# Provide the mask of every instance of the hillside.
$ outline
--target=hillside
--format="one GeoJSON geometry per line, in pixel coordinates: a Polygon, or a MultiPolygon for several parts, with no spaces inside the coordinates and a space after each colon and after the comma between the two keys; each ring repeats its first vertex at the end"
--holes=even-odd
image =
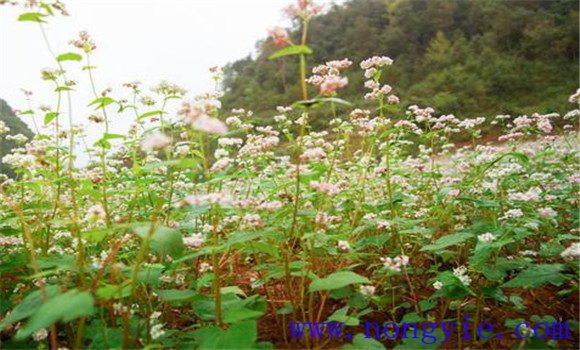
{"type": "MultiPolygon", "coordinates": [[[[347,74],[350,83],[340,96],[352,102],[362,102],[363,80],[357,64],[365,58],[375,55],[388,55],[396,62],[388,72],[387,80],[404,105],[415,104],[432,106],[440,113],[454,113],[461,118],[485,115],[510,114],[515,115],[536,112],[565,112],[569,106],[568,100],[561,98],[576,90],[578,83],[578,1],[499,1],[419,0],[351,0],[342,5],[334,5],[323,15],[313,18],[310,24],[308,45],[315,51],[308,58],[308,68],[328,60],[349,57],[355,64],[347,74]]],[[[274,106],[287,104],[300,98],[298,75],[298,59],[294,56],[270,61],[266,58],[277,49],[269,38],[257,43],[258,53],[256,58],[247,57],[225,66],[224,88],[226,92],[223,100],[225,108],[252,107],[258,116],[272,116],[274,106]]],[[[297,40],[299,29],[297,23],[292,30],[292,38],[297,40]]]]}
{"type": "MultiPolygon", "coordinates": [[[[6,136],[11,135],[22,134],[31,139],[34,134],[22,120],[16,116],[12,109],[4,99],[0,99],[0,121],[4,122],[5,124],[11,130],[6,134],[0,136],[0,160],[16,146],[15,141],[11,140],[7,140],[6,136]]],[[[9,176],[13,176],[13,171],[7,166],[4,163],[0,162],[0,174],[8,174],[9,176]]]]}

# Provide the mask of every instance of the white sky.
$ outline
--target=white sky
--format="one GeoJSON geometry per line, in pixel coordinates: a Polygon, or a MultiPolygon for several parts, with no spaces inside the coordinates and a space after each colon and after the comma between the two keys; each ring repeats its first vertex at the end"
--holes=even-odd
{"type": "MultiPolygon", "coordinates": [[[[282,9],[294,0],[69,0],[64,2],[71,16],[50,18],[46,28],[50,41],[56,54],[79,50],[68,44],[69,40],[77,37],[78,31],[87,30],[97,45],[97,50],[92,54],[91,64],[99,67],[94,71],[98,92],[110,85],[113,89],[112,97],[124,96],[127,90],[121,87],[122,83],[137,80],[143,82],[143,90],[148,92],[149,87],[164,79],[188,89],[188,97],[210,90],[214,87],[207,69],[213,66],[221,66],[254,52],[255,42],[267,36],[267,30],[278,25],[289,26],[290,22],[282,13],[282,9]]],[[[20,87],[33,91],[33,108],[43,103],[55,108],[56,100],[52,86],[40,79],[40,69],[55,66],[45,45],[37,24],[33,22],[17,22],[17,18],[24,8],[4,5],[0,7],[0,96],[16,109],[27,109],[25,99],[20,87]]],[[[73,92],[73,114],[75,123],[88,125],[87,117],[90,112],[85,106],[93,99],[88,83],[88,76],[79,69],[86,63],[64,62],[69,78],[77,81],[77,92],[73,92]]],[[[113,122],[111,132],[124,133],[131,121],[127,113],[113,122]]],[[[87,129],[89,141],[95,141],[102,131],[94,125],[87,129]]],[[[317,0],[321,4],[330,4],[332,0],[317,0]]],[[[64,115],[62,124],[67,125],[68,116],[64,115]]],[[[29,117],[22,117],[30,125],[29,117]]],[[[37,121],[41,121],[41,115],[37,115],[37,121]]],[[[252,106],[239,106],[247,109],[252,106]]]]}

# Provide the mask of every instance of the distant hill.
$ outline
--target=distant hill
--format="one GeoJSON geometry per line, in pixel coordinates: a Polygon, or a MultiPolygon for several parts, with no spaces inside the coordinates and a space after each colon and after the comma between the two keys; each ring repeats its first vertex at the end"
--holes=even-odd
{"type": "MultiPolygon", "coordinates": [[[[411,103],[435,107],[438,112],[455,114],[460,118],[486,115],[565,111],[571,107],[566,98],[578,88],[579,73],[578,32],[578,14],[579,2],[574,0],[506,0],[352,0],[340,5],[335,5],[324,14],[314,18],[310,24],[309,45],[315,52],[308,59],[309,67],[333,59],[349,58],[355,63],[349,70],[349,86],[340,92],[341,97],[351,101],[360,100],[364,92],[362,72],[357,65],[362,59],[375,55],[387,55],[396,60],[384,80],[390,84],[405,106],[411,103]]],[[[223,101],[225,108],[251,108],[260,116],[272,116],[276,105],[284,105],[300,99],[298,80],[298,64],[296,56],[270,61],[266,58],[277,49],[269,38],[257,43],[258,53],[256,58],[247,57],[227,65],[224,80],[225,95],[223,101]]],[[[293,27],[292,36],[297,40],[298,30],[293,27]]]]}
{"type": "MultiPolygon", "coordinates": [[[[35,135],[26,124],[17,116],[15,114],[12,109],[4,99],[0,99],[0,120],[4,122],[10,129],[9,133],[4,135],[0,136],[0,161],[3,156],[9,153],[16,145],[14,142],[6,139],[6,135],[11,135],[22,134],[26,136],[30,139],[35,135]]],[[[10,175],[8,176],[13,176],[12,170],[4,164],[0,162],[0,173],[10,175]]]]}

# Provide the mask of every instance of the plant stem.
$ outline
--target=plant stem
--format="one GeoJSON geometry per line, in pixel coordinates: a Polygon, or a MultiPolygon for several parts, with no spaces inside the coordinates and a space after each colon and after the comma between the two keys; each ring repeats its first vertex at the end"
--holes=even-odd
{"type": "Polygon", "coordinates": [[[219,245],[219,239],[217,227],[217,218],[214,214],[213,218],[212,216],[213,236],[212,263],[214,272],[214,291],[216,314],[216,319],[218,326],[223,327],[222,314],[221,297],[220,272],[220,268],[218,258],[218,254],[217,250],[219,245]]]}

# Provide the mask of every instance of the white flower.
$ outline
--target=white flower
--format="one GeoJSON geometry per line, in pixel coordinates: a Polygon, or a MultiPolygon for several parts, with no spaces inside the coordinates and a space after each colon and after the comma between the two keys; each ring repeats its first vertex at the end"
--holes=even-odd
{"type": "Polygon", "coordinates": [[[18,245],[22,244],[22,240],[20,237],[10,236],[0,236],[0,246],[17,245],[18,245]]]}
{"type": "Polygon", "coordinates": [[[236,127],[238,127],[242,125],[243,124],[239,117],[235,116],[227,117],[225,122],[227,126],[236,127]]]}
{"type": "Polygon", "coordinates": [[[228,158],[220,158],[215,162],[211,168],[212,171],[223,171],[228,167],[230,163],[230,159],[228,158]]]}
{"type": "Polygon", "coordinates": [[[14,141],[17,143],[21,144],[25,143],[28,139],[29,138],[22,134],[18,134],[14,135],[8,135],[6,136],[6,140],[9,140],[14,141]]]}
{"type": "Polygon", "coordinates": [[[47,329],[43,328],[33,333],[32,336],[33,340],[37,342],[41,341],[47,338],[48,334],[48,333],[47,329]]]}
{"type": "Polygon", "coordinates": [[[276,108],[279,113],[286,113],[291,111],[292,109],[292,107],[281,106],[277,106],[276,108]]]}
{"type": "Polygon", "coordinates": [[[437,281],[433,283],[433,288],[437,290],[439,290],[443,286],[442,282],[438,281],[437,281]]]}
{"type": "Polygon", "coordinates": [[[341,191],[341,187],[337,184],[333,184],[322,182],[317,181],[313,181],[310,183],[310,187],[314,189],[318,192],[326,194],[330,196],[334,196],[340,193],[341,191]]]}
{"type": "Polygon", "coordinates": [[[350,250],[351,248],[349,243],[347,242],[349,241],[339,240],[337,245],[338,249],[344,252],[346,252],[350,250]]]}
{"type": "Polygon", "coordinates": [[[85,219],[91,221],[95,221],[100,219],[104,219],[106,215],[105,211],[101,204],[95,204],[90,207],[87,211],[85,219]]]}
{"type": "Polygon", "coordinates": [[[221,138],[218,140],[218,144],[221,146],[238,146],[242,144],[243,142],[243,140],[239,138],[221,138]]]}
{"type": "Polygon", "coordinates": [[[183,238],[183,244],[189,247],[195,248],[199,248],[205,241],[206,240],[205,236],[201,233],[196,233],[189,237],[187,237],[183,238]]]}
{"type": "Polygon", "coordinates": [[[202,273],[214,270],[213,269],[213,268],[210,263],[202,262],[199,267],[198,271],[201,273],[202,273]]]}
{"type": "Polygon", "coordinates": [[[574,243],[563,251],[561,254],[561,258],[567,259],[580,258],[580,243],[574,243]]]}
{"type": "Polygon", "coordinates": [[[447,194],[448,197],[454,198],[458,196],[460,192],[458,189],[452,189],[448,191],[447,194]]]}
{"type": "Polygon", "coordinates": [[[326,154],[324,150],[320,147],[316,147],[314,148],[310,148],[304,151],[304,152],[301,156],[302,159],[306,161],[310,161],[321,160],[325,159],[327,155],[326,154]]]}
{"type": "Polygon", "coordinates": [[[377,228],[380,229],[390,229],[391,225],[391,223],[385,220],[379,220],[377,223],[377,228]]]}
{"type": "Polygon", "coordinates": [[[537,256],[538,254],[537,252],[530,250],[523,250],[525,251],[520,251],[519,254],[523,256],[537,256]]]}
{"type": "Polygon", "coordinates": [[[154,340],[158,339],[165,334],[165,331],[163,329],[163,324],[161,324],[160,323],[152,326],[150,331],[151,339],[154,340]]]}
{"type": "Polygon", "coordinates": [[[543,207],[538,210],[539,215],[542,217],[547,218],[552,218],[557,216],[557,212],[553,209],[550,207],[543,207]]]}
{"type": "Polygon", "coordinates": [[[259,228],[264,226],[264,223],[259,214],[245,214],[242,218],[242,225],[247,229],[254,229],[259,228]]]}
{"type": "Polygon", "coordinates": [[[146,151],[156,151],[161,150],[165,148],[171,144],[171,139],[167,136],[163,134],[159,133],[149,135],[146,139],[144,139],[141,145],[142,149],[146,151]]]}
{"type": "Polygon", "coordinates": [[[483,234],[482,234],[478,236],[478,240],[482,242],[490,242],[496,239],[496,238],[492,233],[488,232],[483,234]]]}
{"type": "Polygon", "coordinates": [[[359,290],[361,294],[365,295],[366,296],[373,296],[375,293],[376,288],[374,286],[370,285],[361,285],[359,290]]]}
{"type": "Polygon", "coordinates": [[[177,156],[181,156],[183,157],[188,155],[190,151],[190,149],[189,145],[185,144],[184,145],[180,145],[175,147],[175,153],[177,156]]]}
{"type": "Polygon", "coordinates": [[[510,219],[523,217],[524,214],[523,213],[521,209],[511,209],[506,212],[505,212],[503,216],[498,219],[501,220],[505,220],[510,219]]]}
{"type": "Polygon", "coordinates": [[[388,65],[392,65],[394,61],[390,58],[386,56],[375,56],[361,62],[360,67],[365,70],[367,70],[376,67],[382,67],[388,65]]]}
{"type": "Polygon", "coordinates": [[[569,102],[572,103],[579,103],[580,105],[580,89],[577,89],[577,91],[569,97],[569,102]]]}
{"type": "Polygon", "coordinates": [[[386,268],[392,271],[396,272],[400,272],[402,267],[408,265],[409,263],[409,259],[406,255],[402,255],[394,258],[395,259],[388,257],[381,257],[380,260],[386,268]]]}
{"type": "Polygon", "coordinates": [[[453,271],[453,273],[465,286],[469,286],[472,280],[471,279],[467,274],[467,269],[465,266],[461,266],[457,268],[456,267],[453,271]]]}
{"type": "Polygon", "coordinates": [[[278,123],[281,123],[287,120],[286,116],[284,115],[277,115],[273,117],[274,121],[278,123]]]}
{"type": "Polygon", "coordinates": [[[540,199],[541,189],[537,187],[535,187],[530,189],[526,192],[509,192],[508,194],[508,198],[512,201],[522,201],[526,202],[533,201],[539,201],[540,199]]]}
{"type": "Polygon", "coordinates": [[[218,204],[224,206],[228,205],[232,203],[232,198],[228,195],[224,193],[207,193],[209,194],[193,195],[187,196],[184,200],[185,203],[192,206],[201,206],[213,204],[218,204]]]}
{"type": "Polygon", "coordinates": [[[4,121],[0,121],[0,135],[8,133],[10,130],[11,129],[7,126],[6,125],[4,121]]]}
{"type": "Polygon", "coordinates": [[[216,118],[211,117],[205,114],[202,114],[193,120],[192,125],[195,129],[208,133],[213,134],[224,134],[228,131],[227,127],[223,122],[216,118]]]}
{"type": "Polygon", "coordinates": [[[281,207],[282,207],[283,204],[279,201],[274,201],[270,202],[264,202],[259,205],[258,205],[257,209],[260,210],[266,210],[271,213],[272,213],[277,209],[281,207]]]}
{"type": "Polygon", "coordinates": [[[36,158],[34,155],[28,154],[6,154],[2,159],[2,163],[16,167],[26,168],[33,169],[35,168],[36,158]]]}

